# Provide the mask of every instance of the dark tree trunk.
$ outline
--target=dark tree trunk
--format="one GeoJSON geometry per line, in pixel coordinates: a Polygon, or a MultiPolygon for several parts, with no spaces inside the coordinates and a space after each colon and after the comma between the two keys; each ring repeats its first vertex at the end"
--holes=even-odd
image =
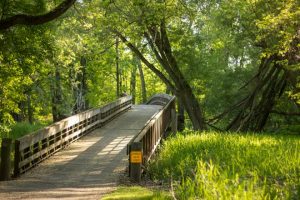
{"type": "Polygon", "coordinates": [[[130,89],[130,93],[132,96],[132,103],[135,104],[136,100],[136,78],[137,66],[134,64],[131,71],[130,89]]]}
{"type": "Polygon", "coordinates": [[[120,97],[121,92],[120,91],[120,76],[119,61],[119,39],[117,36],[116,40],[116,44],[115,48],[116,52],[116,56],[115,60],[116,64],[116,94],[117,98],[120,97]]]}
{"type": "Polygon", "coordinates": [[[176,94],[177,97],[181,99],[184,106],[190,118],[192,123],[195,130],[201,130],[206,129],[204,118],[203,114],[198,101],[192,91],[192,89],[189,84],[184,77],[178,66],[177,62],[175,58],[172,53],[171,47],[169,42],[164,23],[159,26],[160,30],[156,27],[149,28],[148,33],[145,33],[145,36],[157,59],[168,75],[167,76],[148,61],[138,49],[138,48],[131,43],[118,31],[114,31],[120,38],[141,60],[147,67],[151,70],[171,89],[173,94],[176,94]]]}
{"type": "Polygon", "coordinates": [[[157,59],[167,72],[170,77],[173,81],[176,89],[177,90],[172,92],[179,98],[180,98],[192,122],[194,130],[201,130],[206,129],[204,118],[200,105],[193,92],[191,87],[183,75],[178,66],[178,64],[172,52],[171,46],[166,30],[165,24],[166,23],[162,22],[159,28],[153,27],[149,28],[149,34],[146,33],[146,37],[152,48],[154,52],[157,59]]]}
{"type": "Polygon", "coordinates": [[[142,103],[145,103],[147,101],[147,97],[146,84],[143,70],[141,61],[138,57],[137,59],[137,65],[139,72],[141,84],[141,91],[142,99],[142,103]]]}
{"type": "Polygon", "coordinates": [[[52,110],[53,122],[55,122],[59,121],[65,117],[62,112],[63,103],[63,99],[61,85],[61,78],[58,66],[56,66],[54,80],[51,85],[52,97],[52,110]]]}
{"type": "Polygon", "coordinates": [[[184,112],[184,107],[181,99],[179,97],[177,100],[178,113],[177,120],[177,130],[179,131],[183,131],[185,127],[185,119],[184,114],[185,110],[184,112]]]}
{"type": "Polygon", "coordinates": [[[87,63],[86,59],[83,55],[80,59],[80,64],[81,66],[79,71],[75,73],[76,78],[75,79],[77,84],[76,85],[73,89],[75,101],[75,104],[73,110],[74,113],[79,113],[86,110],[89,107],[86,95],[88,91],[87,80],[87,73],[86,71],[87,63]]]}
{"type": "Polygon", "coordinates": [[[203,115],[202,116],[202,111],[200,108],[199,102],[198,101],[192,91],[191,87],[187,84],[186,83],[185,87],[181,87],[179,88],[179,92],[176,96],[183,102],[184,107],[186,110],[193,125],[194,130],[201,130],[206,129],[206,128],[203,115]]]}
{"type": "Polygon", "coordinates": [[[27,108],[28,122],[31,124],[33,124],[34,119],[33,116],[33,110],[31,102],[31,94],[29,94],[31,93],[27,94],[27,108]]]}
{"type": "Polygon", "coordinates": [[[25,106],[26,102],[24,101],[22,101],[18,103],[18,107],[20,111],[21,112],[15,113],[17,112],[11,113],[11,114],[14,120],[14,121],[19,122],[21,122],[25,120],[26,114],[25,116],[26,110],[25,112],[26,108],[26,104],[25,106]]]}
{"type": "Polygon", "coordinates": [[[227,127],[226,130],[241,131],[245,132],[248,131],[253,131],[258,132],[262,131],[277,100],[281,96],[284,89],[286,85],[286,73],[284,69],[280,66],[276,64],[277,60],[276,56],[274,56],[262,61],[259,72],[254,80],[255,87],[250,94],[234,107],[238,111],[235,117],[231,121],[227,127]]]}

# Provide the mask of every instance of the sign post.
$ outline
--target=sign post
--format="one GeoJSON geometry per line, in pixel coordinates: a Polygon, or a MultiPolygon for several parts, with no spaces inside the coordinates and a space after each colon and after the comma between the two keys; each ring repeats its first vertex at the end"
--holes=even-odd
{"type": "Polygon", "coordinates": [[[135,142],[131,144],[130,149],[129,159],[130,163],[130,168],[129,166],[130,172],[130,177],[132,181],[139,183],[141,180],[141,174],[142,156],[142,143],[140,142],[135,142]]]}

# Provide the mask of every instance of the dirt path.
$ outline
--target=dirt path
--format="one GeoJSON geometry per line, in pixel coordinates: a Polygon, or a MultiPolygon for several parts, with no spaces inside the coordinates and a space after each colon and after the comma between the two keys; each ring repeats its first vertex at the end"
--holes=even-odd
{"type": "Polygon", "coordinates": [[[107,125],[90,133],[54,155],[16,180],[5,182],[0,182],[0,199],[73,199],[101,199],[102,195],[115,189],[118,183],[119,175],[126,167],[128,163],[126,152],[126,146],[133,136],[139,132],[154,113],[158,111],[161,107],[159,106],[140,105],[132,107],[132,109],[118,117],[107,125]]]}

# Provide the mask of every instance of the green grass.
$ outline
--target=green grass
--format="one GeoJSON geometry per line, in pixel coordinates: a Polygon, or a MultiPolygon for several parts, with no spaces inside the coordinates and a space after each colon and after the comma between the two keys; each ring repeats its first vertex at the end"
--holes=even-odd
{"type": "Polygon", "coordinates": [[[11,128],[11,133],[10,131],[9,137],[16,139],[33,132],[47,125],[39,123],[31,124],[27,122],[21,122],[14,124],[11,128]]]}
{"type": "MultiPolygon", "coordinates": [[[[9,132],[4,134],[0,134],[0,154],[1,152],[2,138],[9,137],[7,138],[11,138],[14,140],[28,134],[33,132],[37,130],[46,126],[48,124],[44,123],[39,123],[31,124],[27,122],[19,122],[17,123],[16,123],[10,127],[10,131],[9,132]]],[[[12,148],[11,155],[11,159],[12,165],[13,167],[14,155],[14,148],[12,148]]]]}
{"type": "Polygon", "coordinates": [[[171,177],[175,186],[175,192],[179,199],[300,199],[300,137],[295,135],[242,134],[206,132],[208,133],[190,133],[180,134],[173,138],[166,141],[157,158],[150,166],[150,172],[154,178],[168,181],[171,177]]]}
{"type": "Polygon", "coordinates": [[[130,187],[120,187],[115,191],[109,194],[102,198],[102,200],[166,200],[170,199],[171,200],[171,198],[166,192],[160,191],[153,191],[146,188],[141,187],[137,186],[134,186],[130,187]]]}
{"type": "Polygon", "coordinates": [[[6,137],[13,138],[11,139],[16,139],[33,132],[37,130],[46,126],[48,124],[40,123],[31,124],[27,122],[19,122],[17,123],[16,123],[10,127],[10,131],[6,134],[2,134],[0,135],[0,139],[6,137]]]}

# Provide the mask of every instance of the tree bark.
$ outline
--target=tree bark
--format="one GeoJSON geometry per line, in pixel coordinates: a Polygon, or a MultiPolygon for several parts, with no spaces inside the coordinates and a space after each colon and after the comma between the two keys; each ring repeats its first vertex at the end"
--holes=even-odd
{"type": "Polygon", "coordinates": [[[181,99],[179,97],[177,100],[178,115],[177,118],[177,130],[179,131],[183,131],[185,127],[185,122],[184,111],[184,107],[181,99]]]}
{"type": "Polygon", "coordinates": [[[55,73],[54,80],[51,85],[52,97],[52,110],[53,122],[56,122],[61,120],[65,118],[65,117],[63,114],[61,108],[62,110],[63,104],[62,106],[63,99],[61,87],[61,78],[59,70],[57,66],[55,68],[55,73]]]}
{"type": "Polygon", "coordinates": [[[116,55],[115,59],[116,65],[116,94],[117,98],[119,98],[121,93],[120,92],[120,76],[119,61],[119,39],[117,36],[116,41],[115,47],[116,55]]]}
{"type": "Polygon", "coordinates": [[[33,109],[31,103],[31,94],[29,94],[31,93],[27,94],[27,108],[28,120],[30,124],[33,124],[34,119],[33,118],[33,109]]]}
{"type": "Polygon", "coordinates": [[[77,0],[65,0],[55,8],[49,12],[45,14],[39,15],[33,16],[35,15],[18,14],[8,18],[0,20],[0,30],[5,30],[13,26],[18,25],[37,25],[46,23],[55,19],[59,17],[67,11],[76,1],[77,0]]]}
{"type": "MultiPolygon", "coordinates": [[[[132,97],[132,103],[135,104],[136,100],[136,77],[137,67],[135,63],[137,62],[135,62],[132,68],[131,73],[130,88],[130,93],[132,97]]],[[[133,60],[136,61],[136,60],[137,59],[133,60]]]]}
{"type": "Polygon", "coordinates": [[[147,97],[146,84],[144,74],[142,67],[141,60],[138,58],[137,57],[138,61],[137,65],[139,72],[141,84],[141,91],[142,99],[142,103],[145,103],[147,101],[147,97]]]}
{"type": "Polygon", "coordinates": [[[79,71],[77,72],[75,72],[75,82],[77,83],[73,89],[74,96],[75,100],[75,104],[73,108],[73,113],[79,113],[86,110],[89,107],[88,102],[86,96],[88,89],[87,82],[87,78],[86,69],[87,65],[86,62],[87,62],[85,57],[83,56],[81,56],[80,60],[80,64],[81,66],[79,71]]]}
{"type": "Polygon", "coordinates": [[[154,52],[157,59],[164,68],[168,73],[170,77],[173,81],[177,89],[176,95],[182,102],[192,122],[194,130],[201,130],[206,129],[204,118],[200,105],[193,92],[191,87],[183,75],[178,66],[178,64],[172,52],[171,45],[167,34],[166,29],[164,22],[162,22],[159,28],[153,27],[149,28],[149,34],[146,33],[146,37],[151,47],[154,52]]]}

